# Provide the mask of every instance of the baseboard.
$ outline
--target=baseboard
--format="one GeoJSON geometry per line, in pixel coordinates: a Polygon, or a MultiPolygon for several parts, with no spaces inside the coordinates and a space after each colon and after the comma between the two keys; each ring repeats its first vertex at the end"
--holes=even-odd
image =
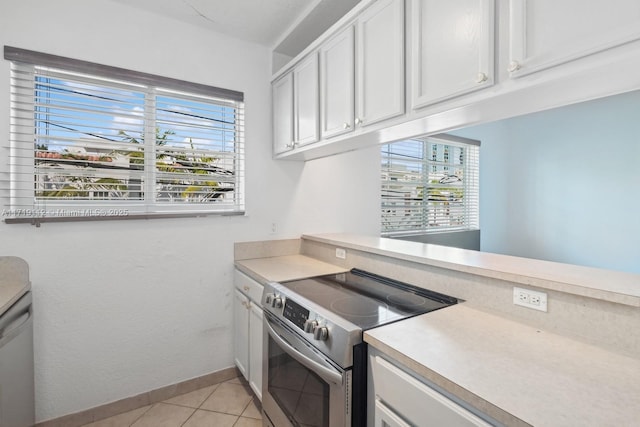
{"type": "Polygon", "coordinates": [[[37,423],[34,427],[77,427],[142,407],[169,399],[176,396],[194,391],[198,389],[223,382],[240,376],[239,370],[235,367],[231,367],[219,371],[171,385],[163,387],[92,408],[50,420],[37,423]]]}

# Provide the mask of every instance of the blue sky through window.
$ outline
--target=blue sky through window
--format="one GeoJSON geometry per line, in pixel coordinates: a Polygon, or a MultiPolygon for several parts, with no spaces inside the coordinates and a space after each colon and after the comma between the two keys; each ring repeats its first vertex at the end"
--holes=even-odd
{"type": "Polygon", "coordinates": [[[145,138],[145,116],[149,116],[155,125],[156,173],[156,198],[165,202],[188,201],[211,201],[223,199],[226,193],[235,191],[240,120],[238,110],[233,103],[183,94],[164,93],[163,89],[157,89],[158,94],[137,85],[65,78],[37,75],[35,82],[35,101],[36,187],[41,197],[95,199],[95,194],[111,199],[142,199],[144,192],[145,138]],[[121,169],[135,171],[125,178],[114,169],[121,169]],[[93,191],[97,181],[105,191],[93,191]]]}

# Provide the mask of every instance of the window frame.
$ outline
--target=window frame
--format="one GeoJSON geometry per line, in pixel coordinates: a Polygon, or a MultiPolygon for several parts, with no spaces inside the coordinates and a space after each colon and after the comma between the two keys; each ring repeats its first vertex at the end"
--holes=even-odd
{"type": "MultiPolygon", "coordinates": [[[[479,167],[480,141],[447,134],[428,135],[382,144],[381,149],[381,234],[384,237],[398,237],[479,230],[479,167]],[[448,175],[448,169],[456,167],[463,169],[462,185],[458,187],[463,195],[461,207],[454,211],[459,215],[461,211],[464,216],[462,225],[429,225],[440,221],[434,197],[442,190],[452,191],[439,184],[433,184],[433,175],[443,174],[448,175]],[[420,150],[409,154],[396,153],[391,146],[403,143],[420,144],[420,150]],[[464,150],[462,162],[456,164],[451,147],[464,150]],[[433,144],[446,146],[440,157],[433,144]],[[402,170],[408,165],[413,165],[418,171],[402,170]]],[[[453,200],[447,199],[447,203],[453,200]]]]}
{"type": "MultiPolygon", "coordinates": [[[[155,103],[159,96],[172,97],[178,100],[207,101],[213,100],[208,105],[231,109],[234,120],[228,133],[232,134],[232,146],[226,148],[232,165],[233,196],[230,203],[183,201],[179,203],[165,203],[159,202],[155,191],[149,191],[159,184],[155,179],[151,182],[147,179],[147,189],[140,204],[127,199],[62,201],[58,200],[46,203],[54,209],[41,209],[37,204],[36,179],[18,179],[20,173],[36,172],[35,160],[38,149],[34,144],[30,148],[16,144],[29,144],[29,138],[14,137],[18,133],[16,121],[36,123],[36,111],[15,111],[14,100],[23,94],[12,89],[12,108],[11,137],[8,144],[9,158],[19,159],[10,162],[7,179],[8,187],[0,189],[4,200],[3,215],[5,223],[30,223],[37,225],[43,222],[169,218],[191,216],[227,215],[244,215],[244,93],[115,67],[6,46],[4,46],[4,58],[12,62],[12,80],[15,70],[33,70],[33,106],[35,102],[37,79],[36,68],[49,69],[70,75],[95,81],[105,80],[104,87],[115,87],[122,84],[128,87],[138,86],[144,95],[143,140],[144,161],[143,174],[155,177],[161,175],[156,164],[156,116],[155,103]],[[17,195],[32,194],[33,209],[27,204],[17,202],[17,195]],[[15,153],[21,149],[33,155],[22,158],[15,153]],[[135,206],[130,212],[119,207],[135,206]],[[67,209],[66,214],[56,214],[55,209],[60,212],[67,209]]],[[[37,142],[34,126],[33,141],[37,142]]]]}

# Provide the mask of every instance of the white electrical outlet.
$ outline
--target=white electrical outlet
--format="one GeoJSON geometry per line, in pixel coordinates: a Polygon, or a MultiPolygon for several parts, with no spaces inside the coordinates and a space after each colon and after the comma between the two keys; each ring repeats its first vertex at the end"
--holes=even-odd
{"type": "Polygon", "coordinates": [[[346,250],[342,248],[336,248],[335,253],[336,258],[342,259],[346,259],[346,250]]]}
{"type": "Polygon", "coordinates": [[[513,302],[514,304],[541,311],[547,312],[547,294],[543,292],[534,291],[522,288],[514,287],[513,294],[513,302]]]}

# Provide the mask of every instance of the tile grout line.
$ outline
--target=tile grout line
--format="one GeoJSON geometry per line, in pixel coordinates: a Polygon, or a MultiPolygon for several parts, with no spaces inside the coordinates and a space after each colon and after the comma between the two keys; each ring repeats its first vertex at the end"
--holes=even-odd
{"type": "Polygon", "coordinates": [[[217,389],[221,383],[223,382],[212,385],[215,386],[212,390],[200,403],[200,404],[195,408],[190,408],[195,410],[193,412],[181,425],[181,427],[185,425],[196,413],[201,407],[213,394],[217,389]]]}
{"type": "MultiPolygon", "coordinates": [[[[184,426],[188,421],[196,412],[202,405],[213,393],[221,383],[218,383],[211,386],[215,386],[214,388],[196,408],[189,406],[166,402],[169,400],[173,398],[171,398],[161,401],[156,402],[150,405],[149,409],[146,411],[130,424],[129,427],[130,427],[143,417],[150,409],[159,404],[162,404],[175,407],[181,408],[192,409],[193,411],[187,419],[180,426],[184,426]]],[[[182,395],[192,393],[190,392],[186,392],[182,395]]],[[[181,396],[179,395],[174,397],[181,396]]]]}
{"type": "MultiPolygon", "coordinates": [[[[253,396],[245,406],[241,412],[237,419],[234,423],[232,427],[235,427],[241,419],[242,418],[243,418],[242,416],[249,406],[253,401],[253,396]]],[[[248,418],[247,416],[246,418],[248,418]]]]}
{"type": "MultiPolygon", "coordinates": [[[[256,419],[252,417],[244,417],[243,415],[252,403],[254,403],[257,397],[250,390],[249,392],[250,398],[241,411],[240,414],[236,414],[210,410],[202,407],[207,400],[209,400],[221,384],[228,383],[236,385],[246,390],[245,384],[232,383],[231,380],[223,381],[212,385],[213,389],[204,398],[195,408],[191,406],[183,405],[176,403],[170,403],[166,401],[172,399],[170,398],[163,401],[159,401],[149,404],[147,409],[127,426],[131,427],[146,415],[151,409],[160,404],[171,406],[177,408],[191,409],[193,411],[185,421],[179,425],[183,427],[194,415],[198,411],[202,411],[222,414],[236,417],[233,426],[236,426],[239,421],[243,418],[256,419]]],[[[182,394],[187,394],[192,392],[184,393],[182,394]]]]}
{"type": "Polygon", "coordinates": [[[192,387],[197,384],[200,384],[198,389],[215,385],[216,386],[225,382],[234,380],[238,378],[239,372],[236,367],[231,367],[205,375],[162,387],[118,400],[119,401],[110,402],[74,413],[65,415],[54,419],[39,422],[34,426],[43,427],[53,427],[63,425],[68,425],[72,427],[82,427],[138,409],[149,405],[149,409],[142,414],[131,424],[126,424],[130,427],[146,414],[155,405],[164,401],[152,399],[152,395],[159,392],[165,394],[169,391],[170,395],[166,400],[176,397],[170,389],[185,389],[192,390],[180,394],[185,394],[194,391],[192,387]],[[83,419],[84,417],[89,419],[79,425],[77,420],[83,419]],[[210,381],[214,379],[218,381],[213,385],[210,381]],[[139,400],[145,400],[140,406],[139,400]],[[122,411],[123,406],[128,408],[122,411]],[[98,412],[99,418],[95,419],[98,412]],[[131,408],[131,404],[136,405],[131,408]]]}
{"type": "Polygon", "coordinates": [[[212,396],[219,387],[222,382],[221,383],[215,384],[215,386],[211,392],[212,393],[209,393],[203,401],[199,404],[197,409],[201,409],[203,404],[212,396]]]}
{"type": "Polygon", "coordinates": [[[241,413],[238,417],[238,418],[235,422],[232,427],[235,427],[241,419],[242,417],[243,419],[242,415],[247,409],[250,404],[251,404],[253,400],[253,396],[251,399],[245,406],[241,412],[241,413]]]}
{"type": "MultiPolygon", "coordinates": [[[[193,412],[189,416],[184,422],[180,424],[180,427],[184,426],[194,415],[198,409],[191,408],[189,409],[193,409],[193,412]]],[[[178,406],[177,404],[176,406],[178,406]]]]}
{"type": "MultiPolygon", "coordinates": [[[[171,403],[163,402],[158,403],[164,403],[170,405],[192,409],[194,410],[190,416],[181,424],[181,427],[185,425],[195,414],[198,410],[209,412],[216,413],[233,416],[237,417],[234,422],[233,426],[237,425],[241,418],[251,418],[249,417],[242,417],[242,415],[247,409],[254,399],[254,396],[250,396],[252,397],[242,410],[240,415],[233,414],[225,412],[214,411],[202,408],[202,406],[215,392],[221,384],[225,383],[236,384],[234,383],[230,383],[230,380],[215,384],[215,388],[210,392],[196,408],[171,403]]],[[[242,386],[242,383],[237,385],[242,386]]]]}
{"type": "Polygon", "coordinates": [[[129,424],[129,427],[133,426],[136,422],[142,418],[154,405],[152,404],[147,406],[150,406],[139,416],[129,424]]]}

